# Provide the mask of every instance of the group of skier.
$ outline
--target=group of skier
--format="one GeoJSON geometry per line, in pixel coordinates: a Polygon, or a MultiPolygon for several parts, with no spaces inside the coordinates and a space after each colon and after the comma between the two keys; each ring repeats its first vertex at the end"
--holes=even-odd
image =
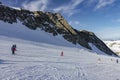
{"type": "MultiPolygon", "coordinates": [[[[13,55],[15,55],[16,48],[17,48],[16,44],[14,44],[13,46],[12,44],[11,50],[13,55]]],[[[101,62],[101,58],[98,58],[98,61],[101,62]]],[[[116,59],[116,63],[119,63],[118,59],[116,59]]],[[[61,53],[61,56],[63,56],[63,50],[61,53]]],[[[111,61],[113,61],[112,58],[111,61]]]]}
{"type": "MultiPolygon", "coordinates": [[[[100,63],[102,61],[101,58],[98,58],[98,63],[100,63]]],[[[115,63],[119,63],[119,60],[118,59],[114,60],[117,62],[115,63]]],[[[109,59],[112,61],[113,61],[113,59],[109,59]]]]}

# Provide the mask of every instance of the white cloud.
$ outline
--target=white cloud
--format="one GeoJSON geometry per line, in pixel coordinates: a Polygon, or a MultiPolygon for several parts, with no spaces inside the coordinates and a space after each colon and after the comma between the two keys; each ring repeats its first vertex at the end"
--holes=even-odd
{"type": "MultiPolygon", "coordinates": [[[[85,2],[90,5],[93,5],[93,3],[96,3],[94,10],[97,10],[101,8],[111,4],[115,2],[115,0],[72,0],[67,3],[63,3],[62,5],[55,8],[51,9],[52,10],[55,12],[59,12],[64,14],[68,14],[66,15],[70,16],[78,12],[80,12],[80,8],[78,9],[76,9],[77,6],[84,2],[85,2]]],[[[25,1],[22,5],[23,8],[33,11],[39,10],[44,11],[50,9],[48,6],[50,2],[50,0],[33,0],[31,1],[25,1]]],[[[17,3],[17,0],[16,1],[17,3]]]]}
{"type": "Polygon", "coordinates": [[[69,24],[72,25],[80,25],[82,24],[78,21],[69,21],[69,24]]]}
{"type": "Polygon", "coordinates": [[[120,19],[117,19],[116,22],[120,22],[120,19]]]}
{"type": "Polygon", "coordinates": [[[81,23],[79,21],[75,21],[75,24],[78,25],[81,23]]]}
{"type": "Polygon", "coordinates": [[[81,27],[79,26],[83,27],[87,26],[87,25],[80,23],[82,22],[76,21],[69,21],[69,24],[73,26],[76,26],[81,27]]]}
{"type": "Polygon", "coordinates": [[[106,6],[111,4],[115,2],[115,0],[98,0],[98,4],[96,6],[94,10],[96,10],[106,6]]]}
{"type": "Polygon", "coordinates": [[[48,0],[37,0],[29,2],[25,1],[22,5],[22,7],[29,10],[34,11],[40,10],[43,11],[47,8],[48,2],[48,0]]]}
{"type": "Polygon", "coordinates": [[[60,12],[64,14],[67,14],[68,16],[72,15],[77,12],[81,10],[80,9],[78,10],[75,8],[83,2],[85,2],[90,5],[93,5],[94,2],[96,4],[94,10],[97,10],[101,8],[106,7],[106,6],[111,4],[115,2],[115,0],[71,0],[67,5],[67,3],[63,5],[53,9],[55,12],[60,12]]]}
{"type": "Polygon", "coordinates": [[[70,15],[74,14],[75,11],[76,13],[75,9],[78,5],[84,1],[85,0],[71,0],[70,3],[66,4],[65,4],[54,9],[52,9],[56,12],[60,12],[70,15]]]}

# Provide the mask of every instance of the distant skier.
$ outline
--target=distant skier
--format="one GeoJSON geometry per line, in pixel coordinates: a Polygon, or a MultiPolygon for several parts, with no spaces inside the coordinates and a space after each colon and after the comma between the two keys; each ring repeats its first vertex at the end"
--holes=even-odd
{"type": "Polygon", "coordinates": [[[97,61],[99,65],[101,62],[101,58],[97,58],[99,59],[97,61]]]}
{"type": "Polygon", "coordinates": [[[119,62],[117,58],[116,61],[117,64],[119,62]]]}
{"type": "Polygon", "coordinates": [[[110,60],[113,61],[113,59],[110,60]]]}
{"type": "Polygon", "coordinates": [[[13,56],[15,53],[16,49],[16,45],[14,45],[16,44],[12,45],[11,49],[13,56]]]}
{"type": "Polygon", "coordinates": [[[63,56],[63,50],[61,53],[61,56],[63,56]]]}

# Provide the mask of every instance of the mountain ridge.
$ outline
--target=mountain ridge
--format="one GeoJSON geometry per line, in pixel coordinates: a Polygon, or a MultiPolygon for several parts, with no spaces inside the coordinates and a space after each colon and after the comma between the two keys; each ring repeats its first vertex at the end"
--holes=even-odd
{"type": "Polygon", "coordinates": [[[77,44],[81,45],[82,46],[91,50],[92,50],[91,46],[88,44],[91,43],[97,47],[99,49],[109,55],[116,55],[115,53],[106,46],[102,40],[101,40],[92,32],[91,32],[84,30],[79,31],[73,28],[72,27],[72,26],[68,24],[68,23],[60,13],[53,13],[49,12],[35,11],[33,12],[28,10],[22,9],[18,10],[13,8],[11,8],[2,4],[0,4],[0,20],[11,24],[19,22],[16,20],[19,20],[24,25],[29,28],[33,30],[37,30],[35,29],[39,28],[44,31],[52,34],[53,36],[62,35],[64,39],[76,45],[77,44]]]}

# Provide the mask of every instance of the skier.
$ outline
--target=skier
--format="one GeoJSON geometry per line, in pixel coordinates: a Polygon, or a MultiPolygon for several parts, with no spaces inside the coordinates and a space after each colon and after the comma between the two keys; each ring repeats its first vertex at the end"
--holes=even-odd
{"type": "Polygon", "coordinates": [[[63,56],[63,50],[61,53],[61,56],[63,56]]]}
{"type": "Polygon", "coordinates": [[[101,58],[98,58],[99,63],[101,60],[101,58]]]}
{"type": "Polygon", "coordinates": [[[110,60],[113,61],[113,59],[110,60]]]}
{"type": "Polygon", "coordinates": [[[16,49],[16,45],[12,45],[11,49],[13,56],[15,53],[16,49]]]}
{"type": "Polygon", "coordinates": [[[116,63],[118,63],[118,59],[116,59],[116,63]]]}

